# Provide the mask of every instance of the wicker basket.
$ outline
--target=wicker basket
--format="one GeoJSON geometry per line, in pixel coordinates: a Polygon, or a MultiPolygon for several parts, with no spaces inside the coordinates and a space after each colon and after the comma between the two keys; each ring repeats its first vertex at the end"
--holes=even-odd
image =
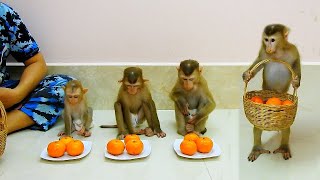
{"type": "Polygon", "coordinates": [[[4,152],[6,143],[7,133],[7,118],[5,109],[1,101],[0,102],[0,158],[4,152]]]}
{"type": "MultiPolygon", "coordinates": [[[[267,90],[253,91],[247,92],[247,88],[248,82],[245,82],[245,87],[243,99],[244,109],[245,114],[248,120],[257,128],[262,130],[273,131],[278,131],[283,130],[289,128],[293,124],[296,114],[298,101],[297,92],[294,87],[293,95],[286,93],[278,93],[274,91],[267,90]],[[282,101],[288,99],[294,103],[291,105],[283,105],[279,106],[263,104],[256,103],[251,100],[252,96],[257,96],[261,97],[264,101],[271,97],[279,97],[282,101]]],[[[266,59],[256,64],[250,71],[251,72],[253,71],[261,65],[270,61],[278,62],[284,64],[289,70],[291,73],[293,79],[296,75],[289,64],[283,61],[277,60],[266,59]]]]}

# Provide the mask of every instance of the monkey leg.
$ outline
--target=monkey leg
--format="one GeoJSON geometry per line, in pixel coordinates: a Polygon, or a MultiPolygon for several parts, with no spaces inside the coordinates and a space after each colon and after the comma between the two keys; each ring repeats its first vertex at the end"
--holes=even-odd
{"type": "Polygon", "coordinates": [[[251,152],[248,157],[248,161],[251,161],[252,162],[256,160],[260,155],[261,154],[270,154],[270,151],[263,149],[262,146],[261,140],[262,130],[259,129],[255,127],[253,128],[254,140],[254,145],[251,152]]]}
{"type": "Polygon", "coordinates": [[[280,147],[273,152],[274,154],[278,153],[282,153],[284,159],[287,160],[292,157],[291,154],[289,146],[289,140],[290,132],[290,128],[286,129],[281,131],[282,135],[282,138],[280,147]]]}
{"type": "Polygon", "coordinates": [[[118,133],[117,138],[120,139],[124,139],[125,135],[128,134],[128,133],[125,127],[124,117],[123,117],[124,115],[122,111],[122,106],[120,102],[115,102],[114,107],[115,111],[115,115],[118,129],[118,133]]]}

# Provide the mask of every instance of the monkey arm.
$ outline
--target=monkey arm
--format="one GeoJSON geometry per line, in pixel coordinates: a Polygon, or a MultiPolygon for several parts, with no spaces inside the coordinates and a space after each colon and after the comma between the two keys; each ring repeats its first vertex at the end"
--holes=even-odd
{"type": "Polygon", "coordinates": [[[175,103],[182,113],[182,114],[187,115],[189,114],[188,109],[188,103],[182,92],[177,91],[173,91],[170,95],[171,98],[175,103]]]}
{"type": "Polygon", "coordinates": [[[85,130],[89,130],[93,120],[92,118],[93,116],[93,110],[90,106],[89,108],[88,106],[87,111],[88,112],[84,113],[84,118],[83,116],[85,130]]]}
{"type": "Polygon", "coordinates": [[[195,115],[194,120],[195,120],[194,124],[198,124],[200,122],[206,117],[215,109],[216,105],[216,104],[211,94],[206,94],[206,96],[204,96],[200,99],[200,103],[199,104],[197,113],[195,115]]]}
{"type": "Polygon", "coordinates": [[[115,101],[114,107],[115,111],[115,115],[118,129],[118,134],[125,134],[126,130],[125,127],[124,114],[122,110],[122,106],[120,102],[118,100],[116,103],[115,101]]]}
{"type": "Polygon", "coordinates": [[[68,109],[69,108],[65,108],[63,115],[63,117],[65,124],[65,134],[68,136],[72,135],[71,134],[71,129],[72,129],[71,127],[72,123],[72,119],[71,114],[68,109]]]}
{"type": "Polygon", "coordinates": [[[151,115],[152,127],[155,132],[162,132],[161,127],[160,129],[160,124],[156,109],[156,107],[154,102],[151,98],[149,101],[145,103],[150,111],[151,115]]]}
{"type": "Polygon", "coordinates": [[[293,69],[295,73],[298,77],[298,81],[296,86],[299,87],[300,86],[301,76],[301,67],[300,58],[298,57],[293,66],[293,69]]]}

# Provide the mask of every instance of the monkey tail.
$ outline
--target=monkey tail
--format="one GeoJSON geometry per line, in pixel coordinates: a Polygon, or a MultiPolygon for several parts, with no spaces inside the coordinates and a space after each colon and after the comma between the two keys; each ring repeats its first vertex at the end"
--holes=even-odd
{"type": "Polygon", "coordinates": [[[100,125],[100,128],[117,128],[119,126],[115,125],[100,125]]]}

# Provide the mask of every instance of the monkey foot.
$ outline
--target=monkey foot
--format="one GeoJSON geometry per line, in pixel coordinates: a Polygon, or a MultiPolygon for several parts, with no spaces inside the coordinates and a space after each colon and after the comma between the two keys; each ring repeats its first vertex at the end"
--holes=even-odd
{"type": "Polygon", "coordinates": [[[289,145],[282,145],[272,153],[274,153],[274,154],[278,153],[282,153],[284,159],[287,160],[291,158],[292,157],[291,154],[290,150],[289,145]]]}
{"type": "Polygon", "coordinates": [[[206,133],[207,131],[206,127],[204,130],[200,132],[202,135],[206,133]]]}
{"type": "Polygon", "coordinates": [[[261,146],[254,146],[252,150],[248,157],[248,161],[254,162],[252,161],[254,161],[262,154],[270,154],[270,151],[268,150],[263,149],[261,146]]]}

